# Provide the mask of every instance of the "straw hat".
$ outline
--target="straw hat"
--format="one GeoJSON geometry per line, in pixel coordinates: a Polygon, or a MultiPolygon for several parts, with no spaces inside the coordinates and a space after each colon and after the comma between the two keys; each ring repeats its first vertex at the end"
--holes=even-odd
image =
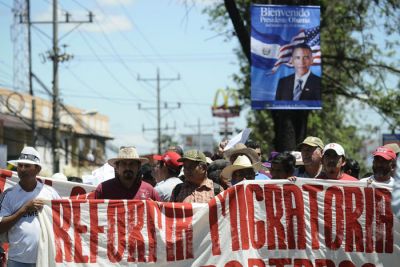
{"type": "Polygon", "coordinates": [[[42,166],[40,156],[38,152],[35,148],[31,147],[24,147],[19,158],[16,160],[11,160],[7,162],[15,166],[19,165],[17,164],[19,163],[28,164],[37,165],[42,168],[42,166]]]}
{"type": "Polygon", "coordinates": [[[107,163],[114,167],[115,167],[116,163],[121,160],[135,160],[140,162],[143,164],[148,162],[148,160],[147,158],[139,157],[139,156],[135,147],[131,146],[129,147],[121,147],[119,151],[118,156],[115,158],[109,159],[107,163]]]}
{"type": "Polygon", "coordinates": [[[221,175],[221,176],[226,177],[232,177],[232,173],[235,171],[243,169],[252,168],[256,173],[258,170],[254,163],[253,165],[250,160],[247,156],[243,155],[241,155],[237,157],[237,158],[233,163],[233,164],[226,167],[222,170],[221,175]]]}
{"type": "Polygon", "coordinates": [[[231,157],[235,155],[245,155],[249,158],[252,163],[258,162],[259,161],[259,157],[255,150],[251,148],[249,148],[245,145],[241,143],[237,143],[230,149],[224,152],[224,155],[229,161],[231,157]]]}

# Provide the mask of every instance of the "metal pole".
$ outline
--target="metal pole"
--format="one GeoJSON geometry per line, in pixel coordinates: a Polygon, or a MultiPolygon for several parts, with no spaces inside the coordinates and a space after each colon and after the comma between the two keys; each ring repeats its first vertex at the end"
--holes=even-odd
{"type": "Polygon", "coordinates": [[[32,146],[35,147],[36,145],[37,139],[36,118],[36,106],[33,89],[32,80],[32,56],[31,35],[31,28],[30,7],[30,0],[26,0],[27,15],[28,37],[28,59],[29,77],[28,81],[29,87],[29,91],[31,98],[31,119],[32,141],[32,146]]]}
{"type": "Polygon", "coordinates": [[[60,123],[59,112],[59,98],[58,75],[58,29],[57,6],[57,0],[53,0],[53,113],[52,142],[53,167],[53,173],[59,172],[60,167],[59,165],[60,161],[59,157],[60,131],[59,127],[60,123]]]}
{"type": "Polygon", "coordinates": [[[159,68],[157,68],[157,133],[158,151],[159,156],[161,153],[161,113],[160,108],[161,110],[160,103],[160,77],[159,68]]]}

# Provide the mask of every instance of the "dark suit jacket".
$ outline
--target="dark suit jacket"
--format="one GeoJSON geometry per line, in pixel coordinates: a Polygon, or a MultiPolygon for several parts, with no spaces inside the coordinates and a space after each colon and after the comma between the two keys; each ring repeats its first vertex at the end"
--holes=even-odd
{"type": "MultiPolygon", "coordinates": [[[[312,73],[310,73],[302,92],[299,100],[321,100],[321,78],[317,76],[312,73]]],[[[277,87],[275,100],[293,100],[293,90],[295,81],[295,74],[294,74],[281,78],[278,83],[278,87],[277,87]]]]}

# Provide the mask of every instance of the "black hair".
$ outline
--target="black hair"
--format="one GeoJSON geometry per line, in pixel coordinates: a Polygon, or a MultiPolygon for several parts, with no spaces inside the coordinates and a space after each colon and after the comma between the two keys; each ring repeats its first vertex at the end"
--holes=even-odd
{"type": "Polygon", "coordinates": [[[343,168],[343,171],[348,174],[358,179],[359,177],[360,170],[360,166],[358,162],[355,160],[347,157],[346,162],[343,168]]]}
{"type": "Polygon", "coordinates": [[[260,144],[257,142],[253,140],[248,140],[248,142],[247,140],[245,144],[246,146],[246,147],[254,149],[261,148],[260,144]]]}
{"type": "Polygon", "coordinates": [[[298,44],[297,44],[293,47],[292,52],[293,50],[292,55],[293,53],[296,49],[306,49],[310,51],[312,54],[312,50],[310,46],[305,43],[300,43],[298,44]]]}
{"type": "Polygon", "coordinates": [[[281,164],[284,171],[288,173],[293,174],[295,170],[296,158],[289,152],[285,151],[285,152],[279,154],[275,157],[272,159],[271,163],[274,164],[281,164]]]}

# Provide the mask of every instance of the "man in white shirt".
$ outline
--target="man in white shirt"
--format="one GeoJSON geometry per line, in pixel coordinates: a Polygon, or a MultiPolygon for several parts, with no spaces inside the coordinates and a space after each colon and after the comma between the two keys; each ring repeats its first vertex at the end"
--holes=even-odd
{"type": "Polygon", "coordinates": [[[373,175],[369,177],[359,180],[362,181],[367,181],[370,183],[374,182],[387,184],[393,187],[394,179],[391,175],[395,168],[396,164],[396,155],[393,150],[389,148],[384,146],[379,146],[372,155],[374,156],[372,169],[373,171],[373,175]]]}
{"type": "Polygon", "coordinates": [[[155,188],[160,197],[161,201],[165,202],[169,202],[171,195],[172,191],[176,185],[183,182],[178,178],[183,163],[178,161],[181,157],[179,154],[173,151],[168,151],[163,155],[154,155],[153,158],[158,161],[155,167],[153,176],[155,177],[158,182],[155,188]]]}
{"type": "Polygon", "coordinates": [[[42,167],[39,154],[33,147],[24,147],[18,160],[9,161],[10,164],[17,166],[17,170],[20,180],[17,185],[4,191],[0,200],[0,233],[8,233],[9,246],[8,257],[8,267],[23,266],[36,266],[36,262],[40,232],[40,226],[38,218],[38,213],[43,207],[43,199],[60,199],[59,194],[51,187],[37,181],[36,177],[39,173],[42,167]]]}

